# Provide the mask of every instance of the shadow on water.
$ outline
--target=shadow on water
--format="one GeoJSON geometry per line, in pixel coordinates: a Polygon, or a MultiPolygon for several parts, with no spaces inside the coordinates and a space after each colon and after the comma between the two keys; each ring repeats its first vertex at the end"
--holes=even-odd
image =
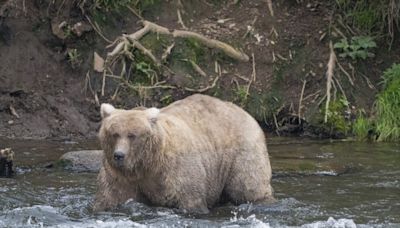
{"type": "Polygon", "coordinates": [[[96,187],[96,173],[72,173],[61,170],[45,168],[48,163],[56,160],[66,151],[85,149],[98,149],[97,142],[65,142],[22,140],[0,140],[0,147],[12,147],[16,153],[17,176],[11,179],[4,178],[0,179],[0,227],[148,227],[286,227],[400,227],[400,146],[396,144],[375,144],[351,142],[342,142],[314,141],[298,139],[269,139],[269,149],[274,175],[272,183],[278,203],[270,205],[260,205],[246,204],[238,206],[224,206],[213,209],[210,214],[195,216],[181,214],[172,209],[151,207],[135,202],[127,202],[114,211],[95,214],[90,210],[96,187]]]}

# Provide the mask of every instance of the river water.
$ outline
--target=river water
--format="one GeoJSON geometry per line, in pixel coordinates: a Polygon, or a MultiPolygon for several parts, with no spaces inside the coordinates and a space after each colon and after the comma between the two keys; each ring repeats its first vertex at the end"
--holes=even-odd
{"type": "Polygon", "coordinates": [[[269,149],[274,176],[272,182],[278,202],[272,205],[260,205],[246,204],[238,206],[228,205],[213,209],[210,214],[198,216],[181,214],[172,209],[164,208],[156,208],[129,201],[112,212],[94,213],[90,210],[96,188],[96,173],[77,173],[46,167],[64,153],[71,150],[88,149],[98,149],[96,142],[67,142],[0,139],[0,148],[12,147],[16,153],[17,176],[10,179],[0,178],[0,227],[306,227],[400,227],[400,144],[316,141],[289,138],[283,139],[276,138],[268,140],[269,149]]]}

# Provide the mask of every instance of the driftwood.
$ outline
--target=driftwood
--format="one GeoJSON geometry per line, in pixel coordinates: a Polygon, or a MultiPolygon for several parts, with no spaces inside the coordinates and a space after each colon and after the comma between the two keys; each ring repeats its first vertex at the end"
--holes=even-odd
{"type": "Polygon", "coordinates": [[[14,153],[11,149],[11,148],[0,149],[0,177],[12,177],[14,173],[13,168],[14,153]]]}

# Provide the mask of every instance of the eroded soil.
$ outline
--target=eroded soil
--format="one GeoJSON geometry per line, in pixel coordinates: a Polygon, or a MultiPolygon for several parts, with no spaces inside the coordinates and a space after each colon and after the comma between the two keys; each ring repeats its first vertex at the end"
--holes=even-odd
{"type": "MultiPolygon", "coordinates": [[[[81,22],[88,24],[87,16],[94,18],[90,13],[84,12],[72,1],[32,1],[11,0],[0,2],[0,136],[22,138],[51,138],[94,137],[98,128],[100,119],[98,103],[109,102],[126,108],[142,105],[161,107],[167,105],[162,100],[166,91],[156,91],[140,98],[137,93],[123,91],[112,100],[111,96],[115,93],[115,84],[110,79],[104,96],[100,96],[102,75],[93,71],[93,51],[104,57],[109,49],[104,49],[107,44],[93,29],[89,29],[80,36],[59,37],[54,31],[54,27],[64,22],[71,25],[81,22]],[[74,67],[68,60],[67,54],[70,49],[78,49],[80,64],[74,67]]],[[[340,35],[333,32],[329,37],[334,11],[334,3],[329,1],[273,1],[275,17],[271,17],[265,0],[244,1],[234,4],[229,1],[183,1],[182,17],[188,29],[231,44],[244,51],[247,55],[255,57],[256,80],[252,84],[246,104],[242,103],[238,88],[246,88],[253,71],[252,59],[248,62],[238,62],[225,58],[220,59],[222,74],[217,86],[205,93],[238,103],[244,107],[270,130],[277,130],[271,112],[277,119],[281,133],[308,134],[302,129],[293,128],[291,121],[292,116],[311,122],[318,116],[319,106],[324,99],[326,83],[325,73],[329,55],[329,41],[339,39],[340,35]],[[304,81],[306,80],[301,109],[299,100],[304,81]]],[[[341,83],[354,111],[364,107],[369,111],[379,87],[378,83],[382,70],[400,60],[397,43],[389,52],[385,47],[375,51],[378,57],[361,62],[340,59],[344,68],[351,73],[348,62],[357,68],[354,77],[355,86],[351,86],[346,76],[337,69],[337,78],[341,83]],[[369,80],[373,88],[366,82],[365,77],[369,80]]],[[[107,39],[113,40],[122,33],[131,33],[141,28],[138,17],[130,13],[112,14],[108,23],[100,26],[107,39]]],[[[165,1],[155,8],[142,12],[146,19],[171,29],[182,29],[177,19],[176,9],[177,5],[171,1],[165,1]]],[[[213,62],[205,62],[200,65],[209,76],[198,87],[206,86],[215,76],[213,62]]],[[[172,75],[163,76],[170,83],[177,86],[186,85],[183,73],[176,72],[172,75]]],[[[189,91],[178,89],[166,92],[174,100],[190,95],[189,91]]],[[[311,134],[318,135],[310,130],[311,134]]]]}

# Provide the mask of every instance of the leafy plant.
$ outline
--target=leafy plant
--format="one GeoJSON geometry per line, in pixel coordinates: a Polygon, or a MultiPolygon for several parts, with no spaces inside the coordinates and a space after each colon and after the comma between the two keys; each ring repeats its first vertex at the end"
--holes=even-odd
{"type": "Polygon", "coordinates": [[[376,47],[376,44],[371,36],[355,36],[357,37],[352,37],[351,41],[349,43],[348,40],[344,38],[339,41],[340,42],[335,43],[334,48],[339,49],[343,52],[338,55],[341,57],[350,57],[354,60],[360,58],[365,60],[368,57],[375,57],[374,53],[370,52],[371,49],[376,47]]]}
{"type": "Polygon", "coordinates": [[[248,86],[238,85],[235,91],[235,99],[242,107],[246,104],[248,95],[247,91],[247,87],[248,86]]]}
{"type": "Polygon", "coordinates": [[[135,64],[135,69],[137,74],[143,75],[149,79],[150,80],[150,84],[152,85],[158,81],[157,74],[157,73],[152,67],[152,65],[144,61],[142,61],[135,64]]]}
{"type": "Polygon", "coordinates": [[[82,63],[81,56],[77,49],[69,49],[67,52],[67,58],[69,63],[71,64],[72,68],[76,68],[78,66],[82,63]]]}
{"type": "MultiPolygon", "coordinates": [[[[345,136],[351,128],[350,123],[346,118],[346,111],[348,110],[349,104],[349,103],[345,98],[341,97],[341,98],[335,100],[331,102],[330,102],[328,111],[327,116],[328,116],[328,120],[326,124],[327,128],[328,126],[331,132],[332,131],[343,133],[345,136]]],[[[323,111],[321,110],[321,113],[325,112],[323,111]]]]}

